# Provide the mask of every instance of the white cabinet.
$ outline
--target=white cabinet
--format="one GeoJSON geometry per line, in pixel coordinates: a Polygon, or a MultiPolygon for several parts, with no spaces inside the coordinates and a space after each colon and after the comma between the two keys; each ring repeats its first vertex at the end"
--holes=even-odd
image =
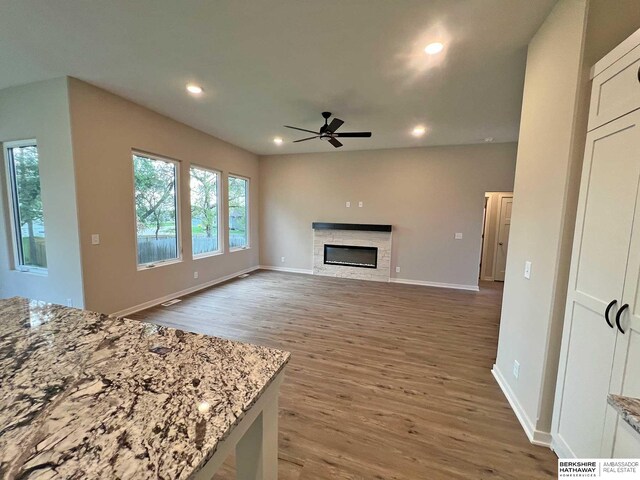
{"type": "Polygon", "coordinates": [[[612,418],[615,422],[612,431],[616,434],[610,443],[611,447],[607,452],[603,451],[601,456],[604,458],[638,458],[638,452],[640,448],[640,435],[624,420],[611,407],[610,409],[616,415],[612,418]]]}
{"type": "Polygon", "coordinates": [[[606,402],[609,393],[640,397],[640,295],[638,291],[640,268],[640,109],[640,81],[637,74],[640,62],[627,55],[601,72],[602,78],[595,77],[592,93],[592,107],[597,100],[598,110],[590,115],[591,126],[596,125],[587,136],[574,238],[552,428],[552,446],[560,457],[590,458],[619,456],[623,451],[626,456],[640,459],[640,434],[628,431],[628,426],[606,402]],[[616,78],[625,86],[605,92],[603,85],[616,78]],[[616,72],[628,72],[630,67],[634,69],[633,83],[629,74],[616,72]]]}
{"type": "Polygon", "coordinates": [[[638,76],[640,65],[640,47],[637,47],[593,79],[589,118],[589,129],[596,128],[633,110],[640,108],[640,90],[638,82],[638,76]]]}

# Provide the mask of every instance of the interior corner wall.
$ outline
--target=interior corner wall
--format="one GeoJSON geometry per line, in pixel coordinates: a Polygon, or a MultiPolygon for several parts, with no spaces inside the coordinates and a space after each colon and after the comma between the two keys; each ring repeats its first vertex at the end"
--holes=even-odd
{"type": "Polygon", "coordinates": [[[393,224],[392,267],[391,280],[473,287],[478,284],[485,191],[512,191],[516,151],[515,143],[458,146],[260,156],[261,228],[261,265],[289,269],[310,271],[312,267],[312,221],[393,224]],[[461,240],[453,239],[457,232],[464,234],[461,240]],[[400,273],[395,273],[395,267],[400,267],[400,273]]]}
{"type": "Polygon", "coordinates": [[[558,372],[550,358],[555,354],[549,348],[549,343],[560,319],[554,315],[554,305],[564,301],[558,288],[569,260],[562,256],[562,241],[566,230],[574,228],[564,219],[575,205],[568,205],[569,190],[577,188],[569,182],[572,165],[572,146],[575,116],[577,109],[586,12],[586,0],[560,0],[531,41],[528,51],[510,234],[497,359],[494,369],[512,403],[518,406],[518,415],[530,438],[549,433],[552,410],[542,409],[545,376],[558,372]],[[532,277],[526,280],[522,274],[526,260],[532,262],[532,277]],[[516,360],[520,364],[518,380],[511,374],[516,360]]]}
{"type": "MultiPolygon", "coordinates": [[[[78,199],[79,226],[86,307],[93,310],[109,313],[132,309],[167,296],[197,288],[257,266],[259,261],[259,169],[256,155],[96,87],[70,77],[69,86],[72,137],[78,199]],[[137,264],[132,148],[180,161],[179,189],[180,219],[183,258],[181,262],[138,271],[137,264]],[[196,259],[192,259],[189,181],[190,164],[222,170],[222,193],[224,199],[228,174],[238,174],[250,178],[250,249],[229,252],[228,235],[224,235],[225,254],[196,259]],[[91,234],[100,234],[100,245],[91,245],[91,234]],[[200,278],[193,279],[195,270],[200,278]]],[[[226,200],[219,216],[227,219],[226,200]]]]}
{"type": "Polygon", "coordinates": [[[586,134],[591,83],[588,75],[592,65],[640,26],[640,4],[635,0],[620,0],[613,9],[609,0],[560,0],[529,45],[515,184],[514,203],[497,360],[494,370],[530,438],[549,440],[561,339],[581,168],[586,134]],[[523,278],[525,260],[533,261],[531,280],[523,278]],[[512,373],[514,361],[520,362],[519,378],[515,379],[512,373]]]}
{"type": "Polygon", "coordinates": [[[62,304],[82,307],[84,303],[73,163],[67,84],[66,77],[0,90],[0,142],[36,139],[38,147],[41,190],[46,237],[47,275],[16,271],[14,267],[17,260],[13,258],[13,242],[9,211],[6,172],[6,161],[3,157],[0,176],[0,297],[20,296],[62,304]]]}

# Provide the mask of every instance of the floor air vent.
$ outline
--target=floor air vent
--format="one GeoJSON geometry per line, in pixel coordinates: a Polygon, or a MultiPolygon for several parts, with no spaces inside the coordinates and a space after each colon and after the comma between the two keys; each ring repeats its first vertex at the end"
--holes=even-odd
{"type": "Polygon", "coordinates": [[[167,307],[175,304],[181,302],[181,300],[179,299],[173,299],[171,300],[170,300],[161,304],[162,306],[167,307]]]}

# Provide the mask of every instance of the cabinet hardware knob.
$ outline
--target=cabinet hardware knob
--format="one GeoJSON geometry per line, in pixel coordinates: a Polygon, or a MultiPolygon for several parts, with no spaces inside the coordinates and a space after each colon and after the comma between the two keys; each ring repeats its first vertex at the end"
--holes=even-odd
{"type": "Polygon", "coordinates": [[[613,299],[608,305],[605,310],[604,316],[605,318],[606,323],[608,324],[610,328],[614,328],[614,326],[611,322],[609,318],[609,313],[611,309],[617,302],[617,300],[613,299]]]}
{"type": "Polygon", "coordinates": [[[620,318],[622,314],[629,306],[628,304],[624,304],[618,311],[616,315],[616,324],[619,331],[623,334],[625,333],[620,324],[620,318]]]}

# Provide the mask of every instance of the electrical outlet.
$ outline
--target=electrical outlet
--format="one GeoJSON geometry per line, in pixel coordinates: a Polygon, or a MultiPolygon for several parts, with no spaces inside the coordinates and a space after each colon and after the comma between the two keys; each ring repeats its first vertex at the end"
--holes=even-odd
{"type": "Polygon", "coordinates": [[[364,205],[363,201],[359,201],[358,207],[362,208],[364,205]]]}
{"type": "Polygon", "coordinates": [[[531,261],[526,261],[525,263],[524,276],[526,279],[530,279],[531,275],[531,271],[532,265],[531,261]]]}
{"type": "Polygon", "coordinates": [[[520,365],[518,361],[516,360],[514,360],[513,369],[513,377],[514,375],[515,379],[518,379],[519,375],[519,371],[520,365]]]}
{"type": "Polygon", "coordinates": [[[91,238],[92,245],[99,245],[100,243],[100,238],[99,234],[93,234],[92,233],[91,238]]]}
{"type": "Polygon", "coordinates": [[[194,271],[194,279],[198,279],[199,277],[199,273],[196,271],[194,271]]]}
{"type": "Polygon", "coordinates": [[[346,207],[349,208],[351,207],[351,202],[349,201],[346,202],[346,207]]]}
{"type": "Polygon", "coordinates": [[[455,234],[454,238],[458,240],[463,238],[463,234],[461,233],[455,233],[455,234]]]}
{"type": "Polygon", "coordinates": [[[396,266],[395,268],[395,272],[398,273],[400,273],[401,270],[399,266],[396,266]]]}
{"type": "Polygon", "coordinates": [[[73,302],[71,298],[68,298],[67,301],[67,306],[69,307],[73,307],[73,302]]]}
{"type": "Polygon", "coordinates": [[[285,258],[283,255],[281,258],[281,262],[284,263],[285,262],[285,258]]]}

